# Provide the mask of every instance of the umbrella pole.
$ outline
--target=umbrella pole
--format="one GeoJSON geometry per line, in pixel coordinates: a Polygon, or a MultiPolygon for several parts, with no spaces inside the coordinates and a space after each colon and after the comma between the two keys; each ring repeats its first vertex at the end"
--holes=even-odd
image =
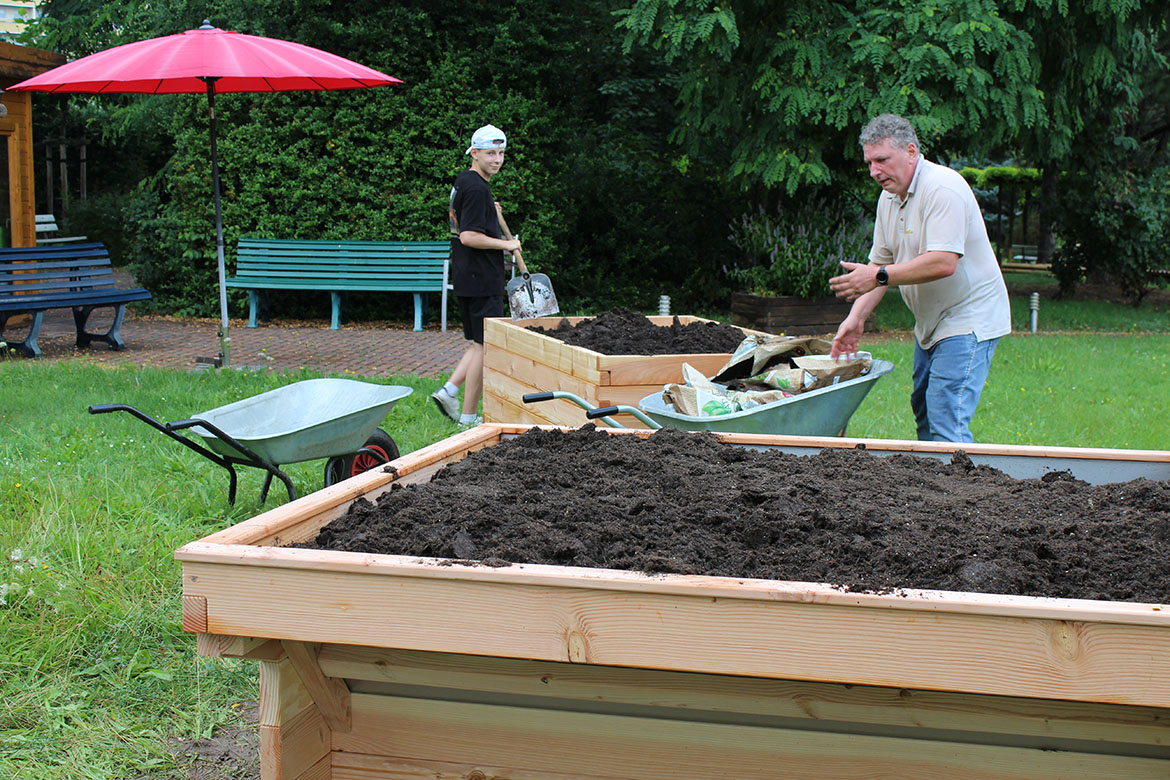
{"type": "Polygon", "coordinates": [[[220,185],[216,133],[216,124],[214,107],[215,85],[216,77],[207,77],[203,79],[206,83],[209,105],[209,119],[215,217],[216,225],[218,280],[221,317],[221,326],[218,334],[220,339],[220,366],[229,367],[230,338],[228,334],[229,326],[226,290],[225,256],[220,195],[220,185]]]}

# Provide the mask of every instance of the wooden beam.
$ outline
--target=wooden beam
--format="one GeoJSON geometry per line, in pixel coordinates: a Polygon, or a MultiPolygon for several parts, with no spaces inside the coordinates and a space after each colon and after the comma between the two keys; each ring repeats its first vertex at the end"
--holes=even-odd
{"type": "Polygon", "coordinates": [[[638,573],[527,565],[493,568],[389,556],[297,549],[281,552],[301,567],[277,567],[274,555],[257,560],[255,566],[186,563],[184,573],[210,602],[210,631],[389,647],[495,656],[855,684],[1170,707],[1170,616],[1146,605],[970,594],[921,593],[902,596],[845,592],[812,584],[689,576],[650,576],[638,573]]]}
{"type": "Polygon", "coordinates": [[[989,735],[985,742],[1006,734],[1021,739],[1147,746],[1170,753],[1170,724],[1165,709],[1006,697],[994,697],[880,687],[832,684],[597,666],[326,644],[318,658],[324,672],[332,676],[346,678],[359,692],[392,694],[405,685],[413,690],[454,691],[443,698],[519,698],[571,709],[565,702],[581,702],[590,707],[657,709],[667,718],[675,711],[693,717],[722,717],[729,713],[813,724],[864,724],[904,734],[923,731],[989,735]]]}
{"type": "Polygon", "coordinates": [[[283,644],[286,654],[330,729],[335,732],[348,732],[352,727],[350,692],[344,680],[328,677],[322,672],[317,660],[320,645],[286,640],[283,644]]]}
{"type": "Polygon", "coordinates": [[[260,661],[259,731],[262,780],[330,780],[328,772],[332,737],[330,729],[308,693],[291,661],[286,658],[279,662],[260,661]]]}
{"type": "Polygon", "coordinates": [[[648,780],[673,780],[677,778],[736,778],[740,780],[773,780],[780,777],[807,780],[858,780],[893,776],[902,780],[936,780],[943,777],[988,780],[1098,780],[1113,778],[1164,780],[1168,762],[1153,758],[944,740],[911,739],[817,729],[795,729],[761,723],[725,722],[631,716],[518,706],[354,694],[355,728],[351,733],[334,735],[335,752],[388,756],[422,763],[433,761],[504,767],[537,776],[542,772],[648,780]]]}
{"type": "Polygon", "coordinates": [[[279,640],[230,636],[200,633],[196,635],[197,645],[197,654],[204,657],[222,657],[276,661],[284,657],[284,649],[279,640]]]}
{"type": "Polygon", "coordinates": [[[6,42],[0,42],[0,85],[4,88],[37,75],[64,64],[67,57],[58,53],[36,48],[16,45],[6,42]]]}

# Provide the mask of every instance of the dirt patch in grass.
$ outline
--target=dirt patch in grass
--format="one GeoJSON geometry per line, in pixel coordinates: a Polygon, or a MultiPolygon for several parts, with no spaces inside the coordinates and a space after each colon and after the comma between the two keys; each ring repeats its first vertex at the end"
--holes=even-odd
{"type": "Polygon", "coordinates": [[[571,432],[535,431],[475,453],[438,473],[429,484],[398,486],[371,502],[359,499],[348,514],[325,527],[311,546],[328,549],[480,561],[492,566],[515,562],[828,583],[864,592],[917,588],[1160,603],[1170,601],[1170,485],[1141,478],[1124,484],[1092,486],[1055,471],[1040,479],[1015,479],[958,453],[950,462],[901,454],[881,457],[859,450],[826,450],[810,457],[721,446],[713,436],[665,428],[644,441],[632,436],[611,437],[590,427],[571,432]]]}
{"type": "Polygon", "coordinates": [[[176,740],[172,746],[172,751],[180,765],[184,767],[190,780],[260,780],[259,740],[258,735],[258,710],[256,702],[239,702],[232,707],[239,716],[238,723],[223,726],[215,730],[210,738],[193,740],[176,740]]]}
{"type": "Polygon", "coordinates": [[[655,325],[645,315],[620,307],[573,325],[566,318],[554,329],[533,326],[534,331],[559,339],[571,345],[585,348],[607,355],[667,355],[732,353],[745,336],[741,329],[724,323],[708,322],[694,322],[684,325],[676,315],[671,325],[665,326],[655,325]]]}

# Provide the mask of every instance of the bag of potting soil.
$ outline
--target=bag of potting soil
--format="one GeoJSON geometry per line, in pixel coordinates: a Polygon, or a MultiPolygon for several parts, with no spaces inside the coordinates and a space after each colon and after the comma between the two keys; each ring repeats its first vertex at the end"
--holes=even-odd
{"type": "Polygon", "coordinates": [[[811,378],[811,382],[806,382],[805,391],[831,386],[868,373],[871,366],[871,360],[866,358],[835,360],[823,357],[806,356],[795,358],[793,362],[803,370],[811,378]]]}
{"type": "Polygon", "coordinates": [[[713,393],[721,393],[725,392],[726,388],[709,380],[703,373],[689,364],[685,362],[682,365],[682,372],[684,384],[688,386],[709,391],[713,393]]]}
{"type": "Polygon", "coordinates": [[[730,382],[728,388],[740,391],[756,391],[778,389],[793,393],[801,392],[810,380],[802,368],[779,366],[758,375],[730,382]]]}
{"type": "Polygon", "coordinates": [[[731,393],[730,396],[739,411],[748,410],[789,397],[792,397],[795,393],[778,389],[762,391],[748,391],[731,393]]]}
{"type": "Polygon", "coordinates": [[[674,408],[676,412],[689,416],[719,416],[738,411],[733,401],[719,390],[715,392],[679,384],[669,384],[664,387],[663,398],[666,403],[674,408]]]}
{"type": "Polygon", "coordinates": [[[831,342],[816,337],[792,337],[754,334],[747,337],[742,341],[725,365],[712,377],[713,381],[726,383],[733,380],[756,376],[781,363],[790,364],[793,358],[809,355],[830,354],[831,342]]]}

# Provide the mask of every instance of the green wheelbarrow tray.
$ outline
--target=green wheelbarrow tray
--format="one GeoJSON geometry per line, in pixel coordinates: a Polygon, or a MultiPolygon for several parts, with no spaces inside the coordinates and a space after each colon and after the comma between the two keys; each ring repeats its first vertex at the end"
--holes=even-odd
{"type": "Polygon", "coordinates": [[[397,447],[390,436],[377,427],[397,402],[414,392],[411,387],[379,384],[340,378],[325,378],[300,381],[194,415],[189,419],[163,423],[130,406],[122,404],[101,404],[88,407],[92,415],[123,410],[230,472],[229,503],[234,503],[237,479],[233,464],[262,468],[268,473],[259,499],[264,503],[272,478],[277,477],[286,485],[290,501],[295,499],[295,489],[280,465],[326,458],[325,486],[397,457],[397,447]],[[178,435],[187,430],[196,438],[178,435]]]}
{"type": "MultiPolygon", "coordinates": [[[[348,379],[324,378],[300,381],[195,415],[193,419],[210,423],[221,430],[262,458],[272,463],[286,464],[329,457],[358,449],[398,401],[412,394],[412,389],[404,386],[382,385],[348,379]]],[[[212,450],[226,457],[238,457],[239,451],[206,428],[196,425],[190,429],[212,450]]]]}
{"type": "Polygon", "coordinates": [[[663,400],[660,392],[641,398],[638,406],[612,406],[596,408],[574,394],[562,391],[527,394],[521,398],[527,404],[555,398],[569,400],[586,410],[586,418],[600,420],[612,427],[625,427],[610,418],[613,414],[623,413],[632,415],[651,428],[669,426],[692,430],[705,430],[713,432],[811,436],[830,436],[843,435],[849,420],[878,379],[893,370],[894,366],[890,361],[874,359],[868,373],[836,384],[783,399],[748,410],[717,416],[692,416],[678,413],[663,400]]]}
{"type": "Polygon", "coordinates": [[[820,436],[843,435],[850,419],[878,379],[892,371],[895,366],[890,361],[874,359],[868,373],[830,386],[799,394],[747,410],[716,416],[692,416],[679,413],[664,401],[661,393],[645,396],[639,403],[639,408],[660,426],[668,425],[689,430],[706,430],[720,432],[780,435],[820,436]]]}

